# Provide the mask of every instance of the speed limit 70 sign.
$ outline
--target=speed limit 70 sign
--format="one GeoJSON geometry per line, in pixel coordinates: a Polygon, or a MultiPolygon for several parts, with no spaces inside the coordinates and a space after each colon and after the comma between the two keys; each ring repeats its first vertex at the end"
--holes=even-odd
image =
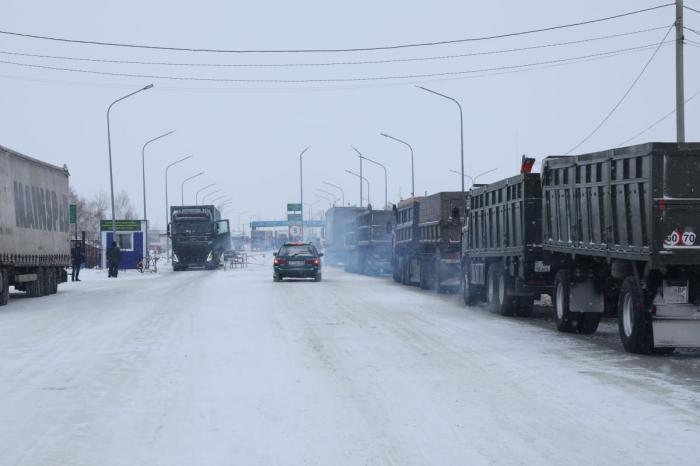
{"type": "Polygon", "coordinates": [[[664,242],[664,247],[687,247],[694,246],[696,242],[697,237],[695,232],[691,230],[687,229],[685,231],[680,229],[676,229],[669,234],[666,238],[664,242]]]}

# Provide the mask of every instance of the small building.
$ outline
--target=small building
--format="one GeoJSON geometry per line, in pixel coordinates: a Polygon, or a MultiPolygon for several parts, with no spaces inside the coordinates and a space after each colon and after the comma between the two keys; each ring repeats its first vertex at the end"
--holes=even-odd
{"type": "Polygon", "coordinates": [[[103,268],[106,268],[106,252],[114,240],[121,249],[121,261],[118,269],[136,269],[138,262],[146,256],[146,247],[144,239],[146,230],[146,220],[116,220],[116,238],[113,237],[111,220],[101,220],[100,224],[102,248],[102,256],[101,263],[103,268]]]}

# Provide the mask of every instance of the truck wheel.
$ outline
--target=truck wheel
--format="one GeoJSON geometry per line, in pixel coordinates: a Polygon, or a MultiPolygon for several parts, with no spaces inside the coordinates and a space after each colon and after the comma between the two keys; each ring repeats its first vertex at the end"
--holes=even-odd
{"type": "Polygon", "coordinates": [[[621,339],[625,350],[632,353],[648,354],[652,352],[653,348],[653,341],[651,317],[647,311],[647,307],[642,295],[642,291],[637,281],[634,277],[626,277],[623,282],[618,303],[618,326],[621,339]]]}
{"type": "Polygon", "coordinates": [[[472,306],[478,303],[479,299],[479,295],[477,289],[477,287],[470,283],[469,277],[466,271],[462,273],[462,284],[464,303],[468,306],[472,306]]]}
{"type": "Polygon", "coordinates": [[[316,282],[321,282],[322,280],[322,274],[323,273],[319,272],[315,275],[314,280],[316,282]]]}
{"type": "Polygon", "coordinates": [[[401,279],[400,274],[400,265],[399,267],[400,261],[400,257],[399,259],[394,261],[392,264],[392,276],[394,281],[398,283],[400,283],[401,279]]]}
{"type": "Polygon", "coordinates": [[[487,299],[490,310],[497,312],[504,316],[512,316],[514,306],[512,305],[511,298],[507,296],[507,288],[505,274],[500,266],[493,266],[489,268],[487,290],[487,299]]]}
{"type": "Polygon", "coordinates": [[[583,313],[579,319],[578,328],[578,332],[582,334],[594,334],[597,330],[600,321],[603,313],[590,313],[583,313]]]}
{"type": "Polygon", "coordinates": [[[517,307],[516,314],[521,317],[530,317],[533,315],[534,307],[534,297],[520,297],[517,301],[517,307]]]}
{"type": "Polygon", "coordinates": [[[569,297],[570,283],[568,270],[559,270],[556,275],[554,286],[554,304],[555,310],[554,314],[557,330],[561,332],[572,333],[577,331],[578,319],[576,315],[569,310],[569,297]]]}
{"type": "Polygon", "coordinates": [[[46,294],[56,294],[58,289],[58,278],[56,269],[52,268],[47,270],[47,281],[48,285],[46,294]]]}
{"type": "Polygon", "coordinates": [[[25,288],[27,293],[30,297],[40,297],[44,295],[43,291],[45,279],[45,272],[43,268],[40,267],[35,270],[37,277],[36,281],[26,282],[25,288]]]}
{"type": "Polygon", "coordinates": [[[432,289],[437,293],[442,293],[445,291],[442,285],[442,276],[440,260],[439,255],[434,262],[434,272],[432,276],[433,278],[432,289]]]}
{"type": "Polygon", "coordinates": [[[9,299],[9,278],[7,270],[0,270],[0,306],[8,304],[9,299]]]}

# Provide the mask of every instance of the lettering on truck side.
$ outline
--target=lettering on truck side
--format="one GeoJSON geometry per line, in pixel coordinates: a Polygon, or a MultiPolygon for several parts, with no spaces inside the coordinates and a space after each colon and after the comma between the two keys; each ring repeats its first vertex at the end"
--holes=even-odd
{"type": "Polygon", "coordinates": [[[24,185],[20,182],[14,181],[14,201],[16,226],[20,228],[39,230],[69,232],[68,199],[66,195],[59,195],[54,191],[40,187],[24,185]]]}

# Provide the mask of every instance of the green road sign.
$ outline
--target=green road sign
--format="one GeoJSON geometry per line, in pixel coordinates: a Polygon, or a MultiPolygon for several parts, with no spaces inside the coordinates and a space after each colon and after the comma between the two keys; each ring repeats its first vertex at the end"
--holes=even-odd
{"type": "Polygon", "coordinates": [[[302,215],[300,214],[288,214],[288,222],[294,222],[301,223],[302,219],[302,215]]]}
{"type": "MultiPolygon", "coordinates": [[[[115,220],[116,231],[141,231],[141,220],[115,220]]],[[[112,220],[100,220],[100,227],[101,231],[112,231],[112,220]]]]}
{"type": "Polygon", "coordinates": [[[302,209],[301,204],[297,203],[288,203],[287,206],[287,211],[290,212],[300,212],[302,209]]]}
{"type": "Polygon", "coordinates": [[[77,224],[77,205],[75,204],[70,204],[69,206],[69,210],[70,224],[77,224]]]}

